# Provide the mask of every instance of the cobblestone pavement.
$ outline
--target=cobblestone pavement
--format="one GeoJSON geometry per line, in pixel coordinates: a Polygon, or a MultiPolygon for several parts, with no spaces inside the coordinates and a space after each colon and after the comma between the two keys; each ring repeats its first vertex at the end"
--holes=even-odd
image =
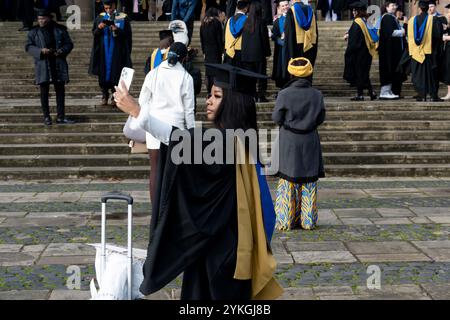
{"type": "MultiPolygon", "coordinates": [[[[276,277],[286,290],[282,299],[450,299],[450,179],[427,178],[423,179],[406,178],[386,179],[375,178],[371,179],[323,179],[319,184],[319,227],[313,231],[297,230],[275,233],[272,248],[278,263],[276,277]],[[379,270],[380,287],[373,288],[373,279],[379,270]]],[[[49,181],[0,181],[0,299],[89,299],[89,282],[95,274],[93,265],[95,250],[87,244],[100,241],[100,196],[107,191],[117,190],[129,192],[135,198],[134,215],[134,247],[145,249],[148,241],[148,231],[151,211],[148,201],[148,181],[138,180],[115,181],[82,179],[49,181]],[[79,266],[81,273],[81,290],[67,290],[68,266],[79,266]]],[[[124,245],[126,240],[126,218],[124,204],[114,202],[107,206],[109,214],[107,236],[109,243],[124,245]]],[[[162,290],[147,299],[179,299],[181,275],[162,290]]],[[[272,180],[270,184],[273,192],[276,182],[272,180]]]]}

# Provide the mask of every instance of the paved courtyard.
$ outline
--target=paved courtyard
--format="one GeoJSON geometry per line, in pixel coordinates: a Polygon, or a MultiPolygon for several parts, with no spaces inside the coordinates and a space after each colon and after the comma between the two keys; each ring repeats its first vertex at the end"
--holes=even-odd
{"type": "MultiPolygon", "coordinates": [[[[276,277],[286,290],[283,299],[450,299],[450,179],[426,178],[323,179],[319,184],[319,227],[314,231],[298,230],[275,233],[272,248],[278,262],[276,277]],[[372,281],[380,270],[378,281],[372,281]]],[[[82,180],[26,181],[0,181],[0,299],[89,299],[89,281],[95,274],[93,265],[95,250],[86,244],[100,241],[100,197],[104,192],[118,190],[131,193],[135,200],[134,247],[146,249],[150,216],[147,180],[82,180]],[[76,265],[81,269],[81,290],[67,289],[68,267],[76,265]]],[[[126,240],[126,225],[125,204],[110,203],[107,234],[108,242],[124,245],[126,240]]],[[[181,276],[148,299],[178,299],[180,291],[181,276]]],[[[272,192],[276,181],[271,180],[272,192]]]]}

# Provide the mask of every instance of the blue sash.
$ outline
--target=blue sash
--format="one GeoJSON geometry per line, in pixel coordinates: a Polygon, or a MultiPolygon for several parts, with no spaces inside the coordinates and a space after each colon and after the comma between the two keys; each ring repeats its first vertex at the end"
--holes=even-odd
{"type": "Polygon", "coordinates": [[[163,59],[163,54],[162,54],[160,49],[158,47],[157,52],[155,56],[154,62],[153,69],[157,67],[162,63],[163,59]]]}
{"type": "Polygon", "coordinates": [[[310,6],[307,6],[308,16],[309,17],[306,17],[301,6],[298,2],[294,4],[295,19],[296,17],[297,22],[302,29],[304,30],[308,30],[311,26],[313,14],[313,11],[310,6]]]}
{"type": "MultiPolygon", "coordinates": [[[[113,56],[114,49],[115,45],[115,41],[112,33],[109,27],[106,27],[102,30],[104,30],[103,36],[104,42],[105,60],[106,72],[105,80],[110,82],[111,78],[111,72],[113,56]]],[[[119,28],[123,30],[124,28],[125,22],[122,18],[121,20],[115,21],[115,25],[119,28]]],[[[107,14],[105,14],[104,18],[109,20],[110,16],[107,14]]]]}
{"type": "Polygon", "coordinates": [[[278,22],[281,35],[282,34],[284,33],[285,23],[285,17],[286,16],[282,15],[278,18],[278,22]]]}
{"type": "Polygon", "coordinates": [[[239,37],[241,33],[245,22],[247,18],[247,16],[245,15],[241,15],[237,18],[233,17],[230,19],[229,27],[230,31],[234,38],[235,38],[239,37]]]}
{"type": "Polygon", "coordinates": [[[260,166],[259,160],[255,166],[257,173],[260,190],[261,204],[262,206],[264,226],[268,243],[270,243],[274,232],[276,217],[272,199],[268,185],[265,176],[260,174],[261,168],[261,164],[260,166]]]}
{"type": "Polygon", "coordinates": [[[417,15],[414,19],[414,38],[416,45],[421,45],[424,36],[425,30],[427,24],[428,18],[428,14],[427,14],[421,26],[419,27],[417,23],[417,15]]]}

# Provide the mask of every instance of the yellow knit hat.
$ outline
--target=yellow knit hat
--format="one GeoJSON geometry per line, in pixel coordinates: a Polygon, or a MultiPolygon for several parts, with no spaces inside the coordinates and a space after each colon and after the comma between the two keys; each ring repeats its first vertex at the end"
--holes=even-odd
{"type": "Polygon", "coordinates": [[[302,78],[310,76],[313,72],[313,67],[311,63],[308,59],[303,57],[298,57],[300,58],[294,58],[290,59],[288,66],[288,72],[292,75],[296,77],[300,77],[302,78]],[[301,60],[302,60],[306,61],[306,65],[302,66],[295,66],[294,67],[293,62],[301,60]]]}

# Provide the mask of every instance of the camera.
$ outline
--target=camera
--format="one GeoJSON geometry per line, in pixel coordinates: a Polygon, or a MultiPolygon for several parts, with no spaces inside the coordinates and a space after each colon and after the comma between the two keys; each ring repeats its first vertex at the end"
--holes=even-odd
{"type": "Polygon", "coordinates": [[[105,25],[109,27],[110,26],[114,25],[115,23],[113,19],[106,19],[102,21],[105,25]]]}

